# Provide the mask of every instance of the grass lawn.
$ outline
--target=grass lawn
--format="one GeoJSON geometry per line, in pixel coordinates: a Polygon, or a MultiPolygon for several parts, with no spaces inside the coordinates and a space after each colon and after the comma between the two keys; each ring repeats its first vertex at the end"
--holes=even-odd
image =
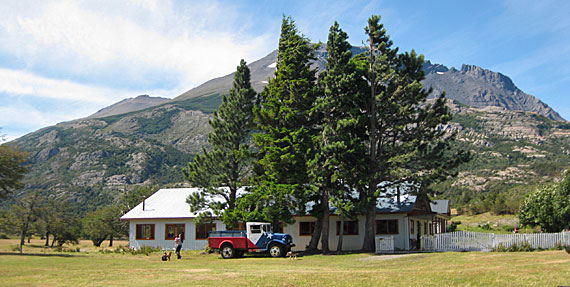
{"type": "MultiPolygon", "coordinates": [[[[516,225],[517,226],[519,221],[516,215],[495,215],[488,212],[483,214],[471,215],[461,215],[452,217],[450,221],[459,221],[462,223],[457,226],[457,231],[466,231],[501,234],[510,234],[516,225]],[[487,228],[483,227],[487,224],[487,228]],[[510,226],[510,229],[506,228],[510,226]]],[[[524,227],[519,230],[520,233],[533,233],[538,231],[538,228],[534,229],[528,227],[524,227]]]]}
{"type": "MultiPolygon", "coordinates": [[[[163,263],[160,259],[161,253],[154,253],[149,256],[124,254],[103,254],[86,242],[81,242],[81,252],[55,252],[44,249],[45,253],[76,255],[72,257],[0,255],[0,286],[83,286],[87,285],[102,286],[212,286],[265,286],[269,285],[284,286],[549,286],[570,285],[570,255],[563,251],[553,251],[509,253],[485,253],[479,252],[390,255],[354,254],[325,256],[319,255],[301,257],[296,260],[284,258],[250,257],[226,260],[215,254],[202,255],[195,251],[184,251],[182,259],[163,263]]],[[[0,240],[0,252],[7,252],[14,244],[15,240],[0,240]]],[[[36,249],[42,249],[40,241],[33,241],[24,252],[32,252],[36,249]]]]}

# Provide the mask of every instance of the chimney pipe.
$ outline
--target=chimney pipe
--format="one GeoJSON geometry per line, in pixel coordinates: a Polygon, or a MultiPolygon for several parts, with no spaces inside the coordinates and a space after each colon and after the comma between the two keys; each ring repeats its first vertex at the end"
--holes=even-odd
{"type": "Polygon", "coordinates": [[[146,197],[143,197],[143,201],[142,204],[143,202],[142,209],[144,212],[145,210],[145,201],[146,197]]]}
{"type": "Polygon", "coordinates": [[[401,204],[400,193],[400,187],[398,184],[397,189],[397,204],[399,205],[401,204]]]}

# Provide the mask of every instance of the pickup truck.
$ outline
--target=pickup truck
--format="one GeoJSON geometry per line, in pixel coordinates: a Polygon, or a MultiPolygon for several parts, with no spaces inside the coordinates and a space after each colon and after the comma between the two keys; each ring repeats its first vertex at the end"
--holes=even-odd
{"type": "Polygon", "coordinates": [[[273,233],[271,227],[271,223],[251,222],[247,222],[245,231],[210,231],[208,237],[208,243],[211,250],[219,251],[224,259],[237,258],[242,257],[245,252],[266,252],[273,257],[283,257],[294,246],[291,235],[282,233],[273,233]]]}

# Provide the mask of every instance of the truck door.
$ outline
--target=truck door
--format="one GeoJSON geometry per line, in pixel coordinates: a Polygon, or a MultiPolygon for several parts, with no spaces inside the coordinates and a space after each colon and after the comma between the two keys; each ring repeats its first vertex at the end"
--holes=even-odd
{"type": "Polygon", "coordinates": [[[266,232],[264,231],[263,226],[262,224],[252,224],[248,226],[247,232],[247,236],[250,241],[255,244],[258,248],[263,249],[267,248],[266,247],[265,245],[267,238],[266,232]]]}

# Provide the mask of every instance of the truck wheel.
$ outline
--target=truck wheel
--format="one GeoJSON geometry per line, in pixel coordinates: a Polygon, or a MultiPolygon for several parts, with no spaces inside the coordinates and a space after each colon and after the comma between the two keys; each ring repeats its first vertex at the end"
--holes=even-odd
{"type": "Polygon", "coordinates": [[[235,254],[234,253],[234,249],[231,244],[224,244],[221,248],[221,254],[224,259],[229,259],[233,258],[235,254]]]}
{"type": "Polygon", "coordinates": [[[269,253],[271,257],[280,257],[284,256],[284,249],[282,245],[281,244],[273,243],[269,248],[269,253]]]}

